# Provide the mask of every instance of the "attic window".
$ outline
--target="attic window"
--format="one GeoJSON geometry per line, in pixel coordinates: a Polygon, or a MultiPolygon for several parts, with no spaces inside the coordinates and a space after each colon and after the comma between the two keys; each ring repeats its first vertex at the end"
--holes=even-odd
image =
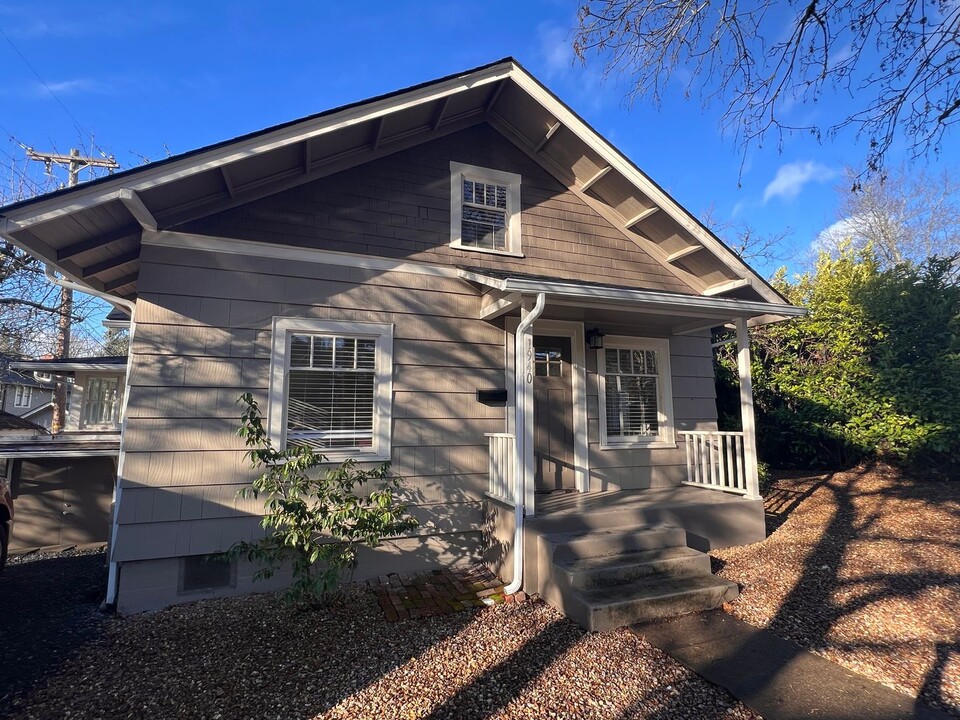
{"type": "Polygon", "coordinates": [[[520,175],[451,162],[451,246],[457,249],[520,256],[520,175]]]}

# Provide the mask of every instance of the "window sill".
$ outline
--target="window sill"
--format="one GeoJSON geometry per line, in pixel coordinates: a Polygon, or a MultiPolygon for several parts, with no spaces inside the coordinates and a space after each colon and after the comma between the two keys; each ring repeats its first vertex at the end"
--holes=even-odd
{"type": "Polygon", "coordinates": [[[627,443],[612,444],[606,443],[601,443],[600,448],[601,451],[612,450],[628,450],[651,449],[676,449],[678,446],[675,441],[655,440],[649,441],[639,441],[627,443]]]}
{"type": "Polygon", "coordinates": [[[470,252],[475,252],[520,258],[526,257],[521,253],[506,250],[499,250],[463,245],[458,242],[451,242],[450,247],[454,249],[470,252]]]}
{"type": "Polygon", "coordinates": [[[366,453],[327,453],[317,452],[316,454],[324,456],[325,460],[321,465],[328,465],[339,464],[346,460],[353,460],[359,463],[382,463],[391,461],[391,456],[389,455],[366,453]]]}

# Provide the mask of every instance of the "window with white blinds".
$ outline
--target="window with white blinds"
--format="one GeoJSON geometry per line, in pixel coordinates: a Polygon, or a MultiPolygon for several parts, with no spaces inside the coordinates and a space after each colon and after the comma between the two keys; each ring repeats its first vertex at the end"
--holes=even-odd
{"type": "Polygon", "coordinates": [[[290,318],[276,318],[275,326],[270,425],[275,442],[289,446],[308,446],[331,459],[354,457],[368,459],[389,459],[390,404],[392,353],[392,325],[338,322],[290,318]]]}
{"type": "Polygon", "coordinates": [[[451,245],[460,249],[507,254],[520,254],[520,175],[451,162],[451,245]]]}
{"type": "Polygon", "coordinates": [[[606,348],[598,351],[598,369],[601,379],[601,424],[602,446],[646,445],[661,443],[673,444],[674,439],[670,390],[669,352],[667,341],[637,338],[608,336],[605,340],[606,348]]]}

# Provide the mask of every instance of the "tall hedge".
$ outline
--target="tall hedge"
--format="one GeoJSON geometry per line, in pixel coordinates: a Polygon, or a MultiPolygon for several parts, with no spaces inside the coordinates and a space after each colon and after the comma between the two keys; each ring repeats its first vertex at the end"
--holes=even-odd
{"type": "MultiPolygon", "coordinates": [[[[960,467],[960,286],[951,278],[952,260],[933,258],[918,266],[906,264],[882,271],[868,250],[842,252],[838,258],[821,255],[814,270],[789,283],[781,273],[774,281],[791,302],[808,308],[807,317],[758,329],[752,336],[754,384],[761,458],[777,466],[844,466],[871,456],[907,466],[930,467],[953,473],[960,467]]],[[[719,357],[719,397],[722,416],[737,417],[734,360],[728,353],[719,357]]]]}

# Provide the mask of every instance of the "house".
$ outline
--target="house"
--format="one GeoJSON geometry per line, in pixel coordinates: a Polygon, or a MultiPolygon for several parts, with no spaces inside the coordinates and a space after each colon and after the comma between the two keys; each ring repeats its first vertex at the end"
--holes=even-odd
{"type": "MultiPolygon", "coordinates": [[[[18,510],[9,547],[14,550],[105,542],[109,535],[117,461],[120,450],[120,418],[126,378],[126,357],[103,357],[55,358],[11,361],[7,374],[25,378],[43,378],[48,404],[52,407],[52,388],[61,381],[68,389],[64,428],[56,434],[50,434],[49,423],[28,428],[28,432],[0,432],[0,455],[18,510]]],[[[48,421],[52,419],[52,408],[45,414],[48,421]]]]}
{"type": "Polygon", "coordinates": [[[603,628],[643,617],[659,605],[676,612],[718,604],[737,590],[710,575],[704,549],[760,540],[765,533],[757,480],[747,327],[801,314],[696,219],[511,58],[485,66],[257,132],[0,209],[0,234],[58,271],[57,283],[91,292],[132,314],[107,597],[122,613],[277,586],[253,583],[251,565],[208,562],[206,556],[258,535],[262,501],[238,499],[237,490],[253,479],[237,431],[237,397],[248,390],[262,403],[274,442],[311,445],[332,460],[389,461],[406,482],[420,528],[362,556],[357,578],[484,559],[515,589],[538,592],[589,627],[603,628]],[[718,432],[710,330],[727,325],[737,334],[744,432],[718,432]]]}
{"type": "Polygon", "coordinates": [[[28,373],[21,373],[9,368],[10,359],[2,359],[3,370],[0,374],[0,411],[24,418],[35,424],[39,425],[49,431],[51,427],[53,415],[53,393],[55,384],[50,377],[28,373]]]}

